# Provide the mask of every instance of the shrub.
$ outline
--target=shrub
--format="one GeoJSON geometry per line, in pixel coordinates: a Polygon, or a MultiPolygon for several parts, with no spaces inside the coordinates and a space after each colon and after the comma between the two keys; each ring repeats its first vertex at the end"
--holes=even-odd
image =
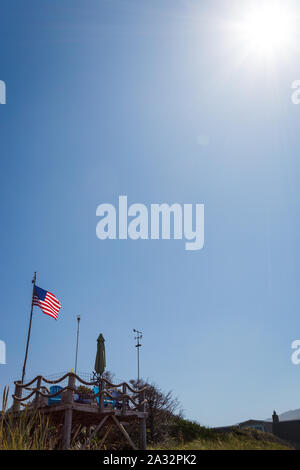
{"type": "Polygon", "coordinates": [[[212,431],[202,426],[195,421],[190,421],[177,416],[173,416],[169,424],[169,433],[171,437],[177,439],[181,441],[187,442],[198,439],[215,438],[215,433],[212,431]]]}

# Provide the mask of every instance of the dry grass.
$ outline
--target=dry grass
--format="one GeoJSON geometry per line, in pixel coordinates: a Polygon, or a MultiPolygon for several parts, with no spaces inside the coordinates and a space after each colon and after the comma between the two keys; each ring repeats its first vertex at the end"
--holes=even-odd
{"type": "MultiPolygon", "coordinates": [[[[249,429],[247,430],[233,429],[231,433],[222,433],[202,427],[195,423],[180,419],[176,419],[175,424],[173,437],[160,444],[147,449],[152,450],[262,450],[291,450],[293,448],[271,434],[249,429]]],[[[49,425],[49,421],[43,418],[38,412],[29,414],[26,409],[17,416],[9,410],[7,410],[7,405],[9,390],[6,386],[3,393],[2,406],[2,412],[0,418],[0,450],[50,450],[58,448],[60,436],[58,430],[54,427],[49,425]]],[[[76,449],[80,449],[80,441],[87,436],[80,436],[80,429],[73,435],[71,448],[76,449]]],[[[94,446],[97,448],[97,441],[94,446]]]]}
{"type": "Polygon", "coordinates": [[[55,434],[50,429],[48,420],[44,420],[40,413],[30,414],[25,410],[19,415],[21,416],[16,419],[13,413],[7,410],[7,405],[9,389],[5,387],[4,389],[2,403],[2,411],[0,419],[0,450],[32,450],[53,449],[56,444],[56,439],[55,434]]]}
{"type": "Polygon", "coordinates": [[[241,430],[237,428],[230,433],[221,433],[211,430],[208,435],[206,434],[202,437],[198,438],[189,442],[179,442],[174,439],[159,446],[152,447],[153,450],[293,450],[293,447],[277,438],[271,434],[249,429],[241,430]]]}

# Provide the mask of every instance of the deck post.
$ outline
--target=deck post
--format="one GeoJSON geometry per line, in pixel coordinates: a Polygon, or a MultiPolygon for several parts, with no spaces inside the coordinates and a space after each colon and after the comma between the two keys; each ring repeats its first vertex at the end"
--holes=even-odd
{"type": "MultiPolygon", "coordinates": [[[[15,391],[14,395],[18,398],[21,398],[22,394],[22,383],[21,381],[17,381],[15,384],[15,391]]],[[[20,402],[14,399],[13,406],[13,410],[14,412],[18,412],[20,409],[20,402]]]]}
{"type": "Polygon", "coordinates": [[[121,412],[123,416],[124,415],[126,414],[126,398],[125,396],[127,392],[127,388],[126,383],[124,383],[122,389],[123,398],[122,399],[122,408],[121,412]]]}
{"type": "MultiPolygon", "coordinates": [[[[64,421],[62,441],[62,446],[64,450],[70,448],[71,437],[72,423],[72,410],[73,394],[73,390],[67,390],[65,393],[66,397],[65,401],[66,407],[64,421]]],[[[70,373],[68,382],[68,386],[72,389],[75,387],[75,375],[70,373]]]]}
{"type": "Polygon", "coordinates": [[[41,387],[42,377],[40,376],[38,376],[37,383],[37,385],[35,397],[35,407],[38,408],[40,404],[41,398],[40,394],[38,392],[40,391],[41,387]]]}
{"type": "Polygon", "coordinates": [[[104,393],[102,393],[104,390],[105,385],[105,381],[101,378],[100,380],[100,384],[99,389],[100,393],[101,393],[99,397],[99,409],[100,413],[103,413],[104,409],[104,393]]]}
{"type": "Polygon", "coordinates": [[[140,450],[146,450],[147,446],[147,442],[146,425],[146,418],[141,418],[140,421],[140,450]]]}
{"type": "MultiPolygon", "coordinates": [[[[142,417],[144,418],[140,418],[140,450],[146,450],[147,442],[146,423],[146,417],[142,417]]],[[[144,413],[145,411],[145,402],[144,404],[145,398],[145,390],[142,390],[139,394],[139,401],[140,405],[139,407],[139,411],[144,413]]]]}

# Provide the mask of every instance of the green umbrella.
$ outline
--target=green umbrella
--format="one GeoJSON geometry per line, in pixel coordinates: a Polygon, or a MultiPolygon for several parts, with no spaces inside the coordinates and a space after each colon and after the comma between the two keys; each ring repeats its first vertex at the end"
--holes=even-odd
{"type": "Polygon", "coordinates": [[[105,345],[105,340],[102,334],[100,334],[97,341],[97,351],[95,363],[95,372],[98,374],[102,375],[105,369],[106,365],[105,345]]]}

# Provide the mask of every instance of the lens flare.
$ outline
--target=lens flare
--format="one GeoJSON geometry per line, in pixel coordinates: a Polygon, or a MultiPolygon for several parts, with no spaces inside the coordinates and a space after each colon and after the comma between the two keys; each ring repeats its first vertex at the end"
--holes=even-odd
{"type": "Polygon", "coordinates": [[[284,51],[293,43],[294,31],[294,21],[293,16],[289,10],[283,4],[275,5],[272,2],[264,5],[259,5],[249,10],[245,15],[245,19],[241,25],[241,30],[243,38],[247,47],[255,51],[260,54],[272,54],[284,51]]]}

